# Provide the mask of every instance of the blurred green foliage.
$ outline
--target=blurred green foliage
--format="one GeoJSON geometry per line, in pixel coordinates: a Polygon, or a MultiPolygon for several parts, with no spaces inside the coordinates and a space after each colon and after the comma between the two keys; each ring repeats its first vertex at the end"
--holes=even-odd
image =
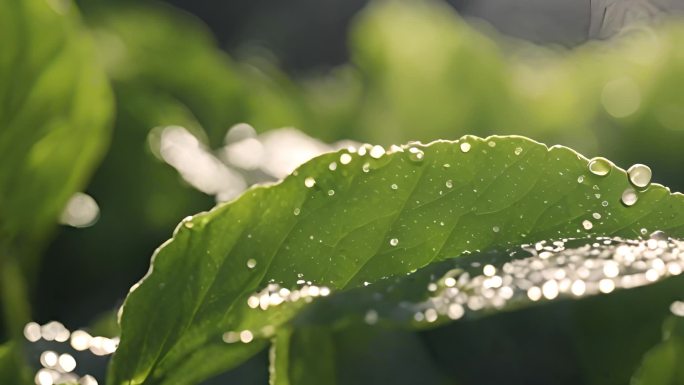
{"type": "Polygon", "coordinates": [[[663,385],[684,384],[684,353],[684,318],[672,316],[666,319],[663,325],[663,342],[652,349],[645,355],[641,367],[632,380],[631,385],[663,385]]]}
{"type": "MultiPolygon", "coordinates": [[[[358,16],[349,31],[350,63],[332,71],[291,79],[266,57],[255,56],[236,61],[219,49],[210,32],[199,20],[170,6],[152,1],[132,1],[6,0],[0,4],[0,149],[5,161],[0,164],[0,260],[13,259],[13,266],[0,265],[4,273],[14,270],[17,259],[30,287],[34,287],[37,258],[55,231],[56,219],[71,194],[84,187],[99,203],[103,214],[95,226],[83,229],[62,228],[43,256],[42,278],[32,294],[39,306],[32,312],[40,318],[59,317],[80,325],[94,315],[117,305],[113,302],[146,270],[150,252],[164,240],[182,217],[213,207],[214,199],[192,189],[167,165],[154,156],[148,144],[152,128],[173,124],[185,126],[211,148],[221,147],[226,130],[238,122],[251,123],[259,132],[291,125],[327,142],[346,138],[386,145],[411,140],[455,139],[463,134],[522,134],[547,143],[568,145],[587,155],[604,155],[624,166],[638,162],[652,166],[655,180],[678,190],[684,189],[681,149],[684,135],[684,22],[673,20],[657,28],[635,27],[607,42],[590,42],[573,50],[538,46],[501,36],[484,24],[467,23],[442,1],[375,1],[358,16]],[[80,299],[65,302],[77,292],[80,299]]],[[[4,329],[25,319],[19,308],[3,321],[4,329]]],[[[0,298],[5,308],[25,305],[8,305],[5,288],[0,298]]],[[[0,362],[11,350],[3,345],[0,349],[0,362]]],[[[14,302],[21,302],[26,293],[18,293],[14,302]]],[[[4,336],[19,334],[5,329],[4,336]]]]}

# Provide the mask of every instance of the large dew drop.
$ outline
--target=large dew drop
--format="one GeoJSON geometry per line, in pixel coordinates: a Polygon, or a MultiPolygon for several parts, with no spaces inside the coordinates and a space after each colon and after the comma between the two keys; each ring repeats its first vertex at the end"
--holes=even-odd
{"type": "Polygon", "coordinates": [[[607,175],[611,171],[612,167],[610,161],[602,157],[596,157],[591,159],[588,165],[590,172],[594,174],[594,175],[603,176],[607,175]]]}
{"type": "Polygon", "coordinates": [[[628,188],[624,190],[624,191],[621,198],[622,203],[626,206],[630,206],[634,205],[637,201],[638,200],[637,193],[633,188],[628,188]]]}
{"type": "Polygon", "coordinates": [[[378,145],[376,145],[372,147],[370,151],[370,156],[373,158],[378,159],[384,155],[385,154],[385,150],[382,146],[378,145]]]}
{"type": "Polygon", "coordinates": [[[424,158],[424,152],[418,148],[414,147],[410,147],[409,150],[409,159],[414,162],[421,162],[424,158]]]}
{"type": "Polygon", "coordinates": [[[308,188],[310,188],[314,186],[316,182],[314,178],[312,177],[307,177],[304,182],[305,186],[308,188]]]}
{"type": "Polygon", "coordinates": [[[392,238],[389,243],[390,243],[391,246],[397,246],[399,242],[400,241],[396,238],[392,238]]]}
{"type": "Polygon", "coordinates": [[[466,142],[464,142],[460,144],[460,150],[464,153],[465,153],[469,152],[471,148],[471,144],[466,142]]]}
{"type": "Polygon", "coordinates": [[[351,155],[347,153],[344,153],[340,155],[340,163],[344,165],[348,164],[352,161],[352,157],[351,155]]]}
{"type": "Polygon", "coordinates": [[[629,180],[635,187],[639,188],[643,188],[649,186],[652,175],[652,171],[648,166],[641,164],[635,164],[628,169],[629,180]]]}

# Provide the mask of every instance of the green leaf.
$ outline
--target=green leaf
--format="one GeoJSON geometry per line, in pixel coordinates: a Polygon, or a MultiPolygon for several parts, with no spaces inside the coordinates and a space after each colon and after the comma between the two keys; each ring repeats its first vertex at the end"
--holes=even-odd
{"type": "Polygon", "coordinates": [[[648,352],[644,357],[641,367],[632,379],[631,385],[679,385],[684,384],[684,318],[675,316],[671,316],[665,322],[663,326],[663,341],[648,352]]]}
{"type": "Polygon", "coordinates": [[[7,0],[0,3],[0,43],[4,50],[0,62],[0,152],[5,160],[0,166],[0,233],[4,246],[23,243],[22,247],[33,247],[55,223],[70,196],[82,187],[99,160],[108,141],[109,123],[112,113],[112,98],[107,80],[95,57],[92,43],[81,27],[76,12],[70,1],[52,2],[41,0],[7,0]]]}
{"type": "MultiPolygon", "coordinates": [[[[225,53],[219,49],[207,27],[191,15],[164,3],[151,1],[147,2],[87,2],[83,5],[86,22],[90,25],[98,45],[98,53],[102,58],[108,74],[112,79],[117,94],[141,93],[136,99],[148,94],[160,98],[158,110],[173,101],[187,110],[187,114],[193,115],[206,130],[211,144],[222,143],[227,128],[243,119],[243,103],[244,89],[235,65],[225,53]]],[[[142,120],[152,115],[144,109],[135,110],[134,119],[142,120]]],[[[118,100],[130,108],[139,108],[133,101],[118,100]]],[[[138,128],[142,130],[149,130],[154,126],[138,128]]],[[[183,124],[185,119],[172,123],[183,124]]]]}
{"type": "Polygon", "coordinates": [[[16,348],[15,343],[12,342],[0,345],[0,381],[4,384],[9,384],[26,385],[31,384],[30,377],[30,370],[25,364],[21,357],[21,350],[16,348]]]}
{"type": "Polygon", "coordinates": [[[279,331],[274,339],[270,354],[271,368],[271,376],[270,381],[271,385],[284,385],[299,384],[303,385],[326,384],[332,385],[336,384],[335,375],[334,341],[331,334],[326,327],[303,327],[295,330],[287,328],[279,331]]]}
{"type": "Polygon", "coordinates": [[[110,367],[109,378],[111,384],[164,382],[169,369],[222,338],[235,341],[235,333],[248,332],[243,341],[269,339],[306,304],[307,300],[291,301],[263,310],[250,308],[247,300],[270,284],[293,291],[302,286],[297,281],[309,281],[316,289],[307,288],[308,297],[360,287],[387,277],[405,274],[427,265],[469,253],[542,240],[594,235],[639,236],[641,228],[663,230],[675,237],[684,236],[684,198],[655,183],[638,193],[638,201],[632,207],[621,204],[621,196],[630,185],[625,171],[612,165],[609,174],[601,177],[588,171],[588,160],[566,147],[548,147],[520,136],[483,138],[467,136],[457,141],[438,141],[427,145],[413,144],[383,155],[364,147],[362,156],[345,151],[323,155],[305,164],[278,185],[252,188],[238,199],[182,222],[171,240],[156,251],[149,274],[132,291],[125,303],[121,320],[122,341],[110,367]],[[591,229],[582,223],[591,219],[591,229]],[[593,213],[601,214],[601,220],[594,219],[593,213]]]}

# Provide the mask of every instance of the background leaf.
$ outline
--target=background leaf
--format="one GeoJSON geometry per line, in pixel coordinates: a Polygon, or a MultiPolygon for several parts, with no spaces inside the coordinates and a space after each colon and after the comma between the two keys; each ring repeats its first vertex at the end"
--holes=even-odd
{"type": "Polygon", "coordinates": [[[84,185],[105,149],[109,135],[109,121],[112,115],[112,98],[106,77],[93,56],[93,47],[89,37],[83,33],[75,10],[68,2],[50,3],[40,0],[19,1],[11,0],[0,4],[0,39],[4,48],[0,67],[0,151],[6,160],[0,166],[0,232],[4,248],[34,249],[55,223],[70,196],[84,185]]]}

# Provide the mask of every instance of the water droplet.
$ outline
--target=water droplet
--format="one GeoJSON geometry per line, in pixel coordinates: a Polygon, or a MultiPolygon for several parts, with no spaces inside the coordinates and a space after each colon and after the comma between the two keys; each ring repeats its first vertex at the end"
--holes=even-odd
{"type": "Polygon", "coordinates": [[[601,215],[600,213],[596,213],[596,212],[592,214],[592,217],[597,220],[601,219],[601,215]]]}
{"type": "Polygon", "coordinates": [[[422,161],[424,158],[424,152],[418,148],[414,147],[410,147],[409,150],[409,158],[411,161],[418,162],[422,161]]]}
{"type": "Polygon", "coordinates": [[[493,232],[498,233],[500,230],[501,229],[497,226],[493,226],[492,228],[493,232]]]}
{"type": "Polygon", "coordinates": [[[248,258],[247,264],[246,262],[248,268],[251,269],[252,269],[256,266],[257,262],[255,259],[251,258],[249,260],[248,258]]]}
{"type": "Polygon", "coordinates": [[[540,298],[541,300],[542,292],[540,288],[536,286],[532,286],[527,290],[527,294],[528,298],[532,301],[538,301],[540,298]]]}
{"type": "Polygon", "coordinates": [[[670,306],[670,310],[673,315],[680,317],[684,317],[684,301],[674,301],[670,306]]]}
{"type": "Polygon", "coordinates": [[[652,175],[652,171],[648,166],[641,164],[636,164],[631,166],[628,170],[628,174],[630,182],[636,187],[641,188],[647,187],[650,183],[652,175]]]}
{"type": "Polygon", "coordinates": [[[583,183],[585,177],[583,176],[585,175],[581,175],[577,178],[577,182],[579,183],[583,183]]]}
{"type": "Polygon", "coordinates": [[[604,207],[607,207],[609,203],[606,201],[602,201],[601,205],[604,207]]]}
{"type": "Polygon", "coordinates": [[[327,193],[328,195],[329,196],[333,196],[335,193],[335,191],[331,189],[330,190],[329,189],[327,193]]]}
{"type": "Polygon", "coordinates": [[[370,325],[374,325],[378,320],[378,315],[377,311],[371,309],[366,312],[364,319],[365,322],[370,325]]]}
{"type": "Polygon", "coordinates": [[[640,228],[640,232],[642,235],[646,235],[648,231],[646,228],[642,228],[641,230],[640,228]]]}
{"type": "Polygon", "coordinates": [[[496,142],[492,141],[490,141],[487,143],[489,147],[494,147],[496,146],[496,142]]]}
{"type": "Polygon", "coordinates": [[[451,188],[453,187],[453,183],[452,180],[447,180],[445,183],[445,184],[447,188],[451,188]]]}
{"type": "Polygon", "coordinates": [[[389,187],[391,187],[391,189],[396,190],[398,189],[398,185],[397,184],[393,184],[389,187]]]}
{"type": "Polygon", "coordinates": [[[542,286],[542,292],[544,297],[550,300],[555,299],[558,295],[559,294],[559,290],[558,283],[554,280],[550,280],[545,282],[542,286]]]}
{"type": "Polygon", "coordinates": [[[448,317],[453,320],[455,320],[459,319],[464,315],[465,311],[465,310],[461,304],[455,303],[453,303],[449,305],[448,310],[448,317]]]}
{"type": "Polygon", "coordinates": [[[192,221],[187,220],[185,221],[184,222],[184,226],[189,229],[193,228],[194,224],[192,221]]]}
{"type": "Polygon", "coordinates": [[[340,155],[340,163],[344,165],[351,163],[352,157],[351,155],[347,153],[344,153],[340,155]]]}
{"type": "Polygon", "coordinates": [[[571,287],[571,291],[573,295],[577,296],[581,296],[585,293],[586,289],[586,285],[584,281],[579,279],[573,282],[571,287]]]}
{"type": "Polygon", "coordinates": [[[460,144],[460,150],[464,153],[465,153],[469,152],[471,148],[471,144],[466,142],[464,142],[460,144]]]}
{"type": "Polygon", "coordinates": [[[448,163],[444,163],[446,164],[443,164],[443,168],[447,169],[451,167],[452,166],[448,163]]]}
{"type": "Polygon", "coordinates": [[[515,155],[520,155],[522,153],[523,149],[520,147],[516,147],[514,151],[515,155]]]}
{"type": "Polygon", "coordinates": [[[337,169],[337,163],[335,162],[331,162],[328,167],[329,169],[329,170],[333,171],[337,169]]]}
{"type": "Polygon", "coordinates": [[[370,171],[370,164],[367,162],[362,165],[362,170],[365,174],[366,173],[370,171]]]}
{"type": "Polygon", "coordinates": [[[667,234],[664,231],[658,230],[650,234],[650,238],[652,239],[661,240],[668,240],[669,238],[667,234]]]}
{"type": "Polygon", "coordinates": [[[491,277],[495,275],[496,273],[496,269],[493,265],[489,264],[488,264],[483,267],[483,274],[486,276],[491,277]]]}
{"type": "Polygon", "coordinates": [[[621,198],[621,202],[626,206],[630,206],[634,205],[637,201],[638,199],[636,191],[632,188],[628,188],[624,190],[624,191],[621,198]]]}
{"type": "Polygon", "coordinates": [[[389,243],[390,243],[391,246],[397,246],[399,242],[400,241],[396,238],[392,238],[389,243]]]}
{"type": "Polygon", "coordinates": [[[297,216],[300,214],[300,208],[295,208],[293,211],[294,215],[297,216]]]}
{"type": "Polygon", "coordinates": [[[615,284],[613,280],[612,279],[604,278],[606,279],[601,279],[599,282],[599,290],[603,293],[607,294],[611,292],[615,289],[615,284]]]}
{"type": "Polygon", "coordinates": [[[588,220],[584,220],[582,223],[583,228],[586,230],[590,230],[594,227],[593,226],[592,222],[588,220]]]}
{"type": "Polygon", "coordinates": [[[378,159],[382,157],[385,153],[385,149],[382,146],[378,145],[374,145],[370,151],[370,156],[373,158],[378,159]]]}
{"type": "Polygon", "coordinates": [[[242,343],[250,343],[253,339],[253,335],[251,331],[247,330],[242,330],[244,331],[241,331],[239,336],[242,343]]]}
{"type": "Polygon", "coordinates": [[[589,171],[595,175],[602,176],[606,175],[612,170],[612,166],[610,161],[602,157],[595,157],[590,160],[588,165],[589,171]]]}
{"type": "Polygon", "coordinates": [[[308,188],[310,188],[314,186],[316,182],[314,178],[312,177],[307,177],[304,182],[305,186],[308,188]]]}

